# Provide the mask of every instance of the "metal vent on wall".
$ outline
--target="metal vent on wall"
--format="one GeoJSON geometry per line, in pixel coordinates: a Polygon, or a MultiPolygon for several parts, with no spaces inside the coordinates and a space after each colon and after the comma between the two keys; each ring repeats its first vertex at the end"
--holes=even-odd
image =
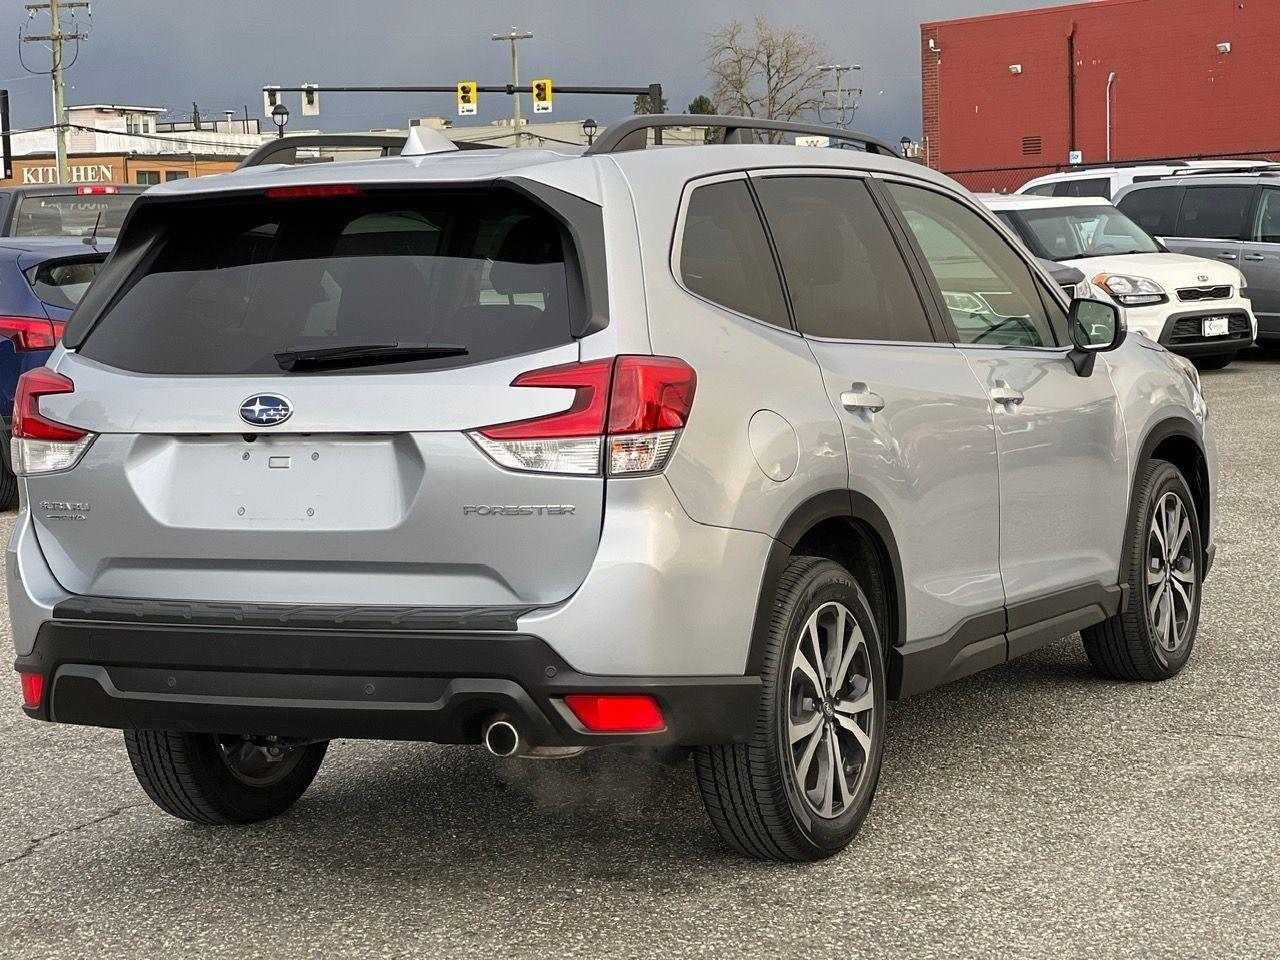
{"type": "Polygon", "coordinates": [[[1042,137],[1037,136],[1027,137],[1022,138],[1022,155],[1038,155],[1042,153],[1042,137]]]}

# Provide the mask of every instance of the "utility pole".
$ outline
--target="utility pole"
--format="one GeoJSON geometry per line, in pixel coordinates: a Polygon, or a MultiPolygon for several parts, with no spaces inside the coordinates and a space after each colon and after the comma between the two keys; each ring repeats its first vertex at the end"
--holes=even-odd
{"type": "Polygon", "coordinates": [[[59,184],[71,181],[67,153],[67,130],[64,91],[64,67],[63,44],[73,40],[77,45],[77,55],[79,41],[88,39],[88,33],[80,30],[77,23],[72,32],[62,33],[61,12],[65,10],[84,10],[91,16],[90,3],[85,0],[49,0],[43,3],[30,3],[25,5],[30,20],[38,10],[47,10],[50,18],[50,31],[48,35],[19,34],[22,42],[46,42],[50,44],[52,59],[50,74],[52,79],[53,111],[56,134],[56,170],[59,184]]]}
{"type": "MultiPolygon", "coordinates": [[[[513,25],[509,34],[493,34],[490,40],[510,42],[511,48],[512,72],[512,87],[516,88],[520,87],[518,61],[518,41],[532,39],[534,35],[530,32],[518,33],[513,25]]],[[[518,147],[522,146],[523,134],[521,128],[521,95],[516,91],[513,96],[513,132],[515,137],[514,146],[518,147]]]]}
{"type": "MultiPolygon", "coordinates": [[[[836,108],[838,117],[837,124],[842,129],[847,127],[849,118],[846,111],[845,96],[846,92],[861,94],[861,88],[852,88],[846,89],[843,85],[843,75],[851,71],[861,71],[861,66],[857,64],[847,65],[835,63],[819,66],[818,70],[822,72],[829,72],[835,74],[835,88],[823,91],[824,95],[834,93],[836,97],[836,108]]],[[[856,112],[856,100],[852,108],[856,112]]]]}

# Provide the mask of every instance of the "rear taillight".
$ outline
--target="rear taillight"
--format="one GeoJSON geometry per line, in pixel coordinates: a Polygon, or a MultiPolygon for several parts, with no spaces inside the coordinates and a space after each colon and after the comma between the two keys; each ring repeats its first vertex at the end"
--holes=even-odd
{"type": "Polygon", "coordinates": [[[94,434],[47,418],[40,412],[40,397],[45,396],[72,393],[75,387],[71,379],[42,366],[26,372],[19,378],[13,408],[11,449],[14,473],[26,476],[48,473],[69,469],[77,463],[94,439],[94,434]]]}
{"type": "Polygon", "coordinates": [[[20,672],[21,690],[24,706],[32,709],[37,708],[41,705],[44,682],[43,674],[35,673],[20,672]]]}
{"type": "Polygon", "coordinates": [[[14,350],[18,352],[28,352],[54,349],[61,337],[64,324],[41,317],[0,316],[0,338],[8,339],[13,345],[14,350]]]}
{"type": "Polygon", "coordinates": [[[602,466],[612,476],[644,474],[663,470],[689,415],[696,386],[696,372],[684,361],[669,357],[622,356],[614,358],[561,365],[525,373],[514,379],[512,386],[568,388],[576,392],[569,408],[543,417],[478,428],[469,435],[496,463],[513,470],[599,476],[602,466]]]}

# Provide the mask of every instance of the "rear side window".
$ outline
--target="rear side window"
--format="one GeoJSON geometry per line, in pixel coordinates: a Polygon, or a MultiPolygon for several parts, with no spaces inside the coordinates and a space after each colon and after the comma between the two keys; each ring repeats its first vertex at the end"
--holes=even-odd
{"type": "Polygon", "coordinates": [[[1280,243],[1280,189],[1272,188],[1263,189],[1262,197],[1251,234],[1251,239],[1258,242],[1275,243],[1280,243]]]}
{"type": "Polygon", "coordinates": [[[214,205],[192,204],[168,213],[155,253],[80,346],[85,356],[126,370],[163,374],[279,374],[275,353],[291,350],[376,344],[457,344],[470,351],[466,356],[411,360],[373,368],[389,372],[463,365],[539,350],[571,341],[571,287],[563,231],[550,212],[507,190],[468,193],[382,193],[344,197],[239,201],[214,205]]]}
{"type": "Polygon", "coordinates": [[[72,260],[50,261],[28,269],[25,274],[37,297],[43,302],[51,306],[63,309],[74,309],[96,276],[104,258],[99,257],[72,260]]]}
{"type": "Polygon", "coordinates": [[[1174,234],[1180,237],[1219,239],[1240,239],[1242,225],[1253,194],[1253,186],[1187,186],[1174,234]]]}
{"type": "Polygon", "coordinates": [[[781,261],[797,324],[804,334],[837,339],[888,341],[933,341],[932,331],[908,269],[889,230],[864,183],[854,178],[806,177],[765,177],[755,184],[781,261]]]}
{"type": "Polygon", "coordinates": [[[12,231],[12,236],[95,236],[114,237],[118,234],[127,212],[137,198],[138,194],[102,194],[82,195],[68,194],[22,196],[18,205],[12,231]]]}
{"type": "Polygon", "coordinates": [[[1117,204],[1118,208],[1152,236],[1174,236],[1181,186],[1170,185],[1135,190],[1122,197],[1117,204]]]}
{"type": "Polygon", "coordinates": [[[683,283],[693,293],[739,313],[782,327],[789,327],[789,320],[778,273],[761,220],[745,180],[737,179],[697,187],[690,196],[681,243],[680,272],[683,283]]]}
{"type": "Polygon", "coordinates": [[[1107,178],[1084,178],[1064,181],[1058,184],[1055,192],[1055,196],[1078,197],[1094,197],[1110,199],[1111,193],[1111,181],[1107,178]]]}
{"type": "Polygon", "coordinates": [[[1023,191],[1023,195],[1044,196],[1053,196],[1056,183],[1050,182],[1032,187],[1023,191]]]}

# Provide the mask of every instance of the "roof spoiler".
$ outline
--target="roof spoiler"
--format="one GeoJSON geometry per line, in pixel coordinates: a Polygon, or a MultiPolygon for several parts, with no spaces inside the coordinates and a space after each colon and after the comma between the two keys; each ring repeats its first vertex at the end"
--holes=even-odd
{"type": "Polygon", "coordinates": [[[655,131],[655,144],[661,144],[661,130],[678,127],[700,127],[724,130],[721,142],[725,144],[754,143],[753,131],[781,132],[813,136],[821,136],[855,145],[869,153],[891,156],[901,156],[887,141],[837,127],[796,121],[720,115],[680,115],[658,114],[634,116],[608,127],[586,151],[586,155],[608,154],[643,149],[648,145],[649,130],[655,131]]]}
{"type": "MultiPolygon", "coordinates": [[[[255,149],[238,164],[236,170],[271,164],[284,164],[293,165],[314,162],[310,158],[298,156],[299,151],[333,148],[351,150],[378,150],[378,157],[399,156],[406,147],[407,137],[399,134],[357,133],[330,133],[290,135],[269,140],[255,149]]],[[[451,141],[459,150],[478,149],[503,149],[495,145],[471,143],[464,141],[451,141]]]]}

